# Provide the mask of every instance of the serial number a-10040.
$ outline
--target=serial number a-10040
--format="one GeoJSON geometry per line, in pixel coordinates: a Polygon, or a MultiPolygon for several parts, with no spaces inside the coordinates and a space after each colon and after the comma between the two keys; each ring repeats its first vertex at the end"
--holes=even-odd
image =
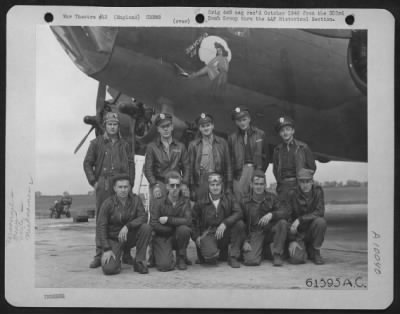
{"type": "Polygon", "coordinates": [[[305,283],[308,288],[366,288],[367,286],[362,277],[356,277],[355,279],[343,278],[324,278],[316,279],[310,278],[306,279],[305,283]]]}

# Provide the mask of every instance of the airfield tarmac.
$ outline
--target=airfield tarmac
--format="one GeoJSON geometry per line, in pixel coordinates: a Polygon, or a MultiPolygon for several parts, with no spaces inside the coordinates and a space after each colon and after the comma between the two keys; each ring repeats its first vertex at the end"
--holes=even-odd
{"type": "Polygon", "coordinates": [[[258,267],[248,267],[243,265],[238,269],[233,269],[225,262],[221,262],[216,266],[207,266],[194,264],[196,257],[195,244],[191,241],[188,248],[188,257],[193,261],[193,265],[188,267],[187,271],[158,272],[155,268],[149,268],[150,273],[146,275],[135,273],[130,265],[123,264],[121,274],[113,276],[104,276],[100,268],[92,269],[88,267],[94,252],[94,240],[95,220],[90,218],[88,223],[73,223],[71,218],[52,219],[46,218],[36,219],[35,234],[35,286],[39,288],[107,288],[155,289],[184,288],[241,289],[307,289],[307,279],[317,280],[319,285],[321,278],[334,280],[339,277],[340,287],[330,289],[366,289],[368,285],[367,277],[368,271],[367,240],[367,204],[343,204],[337,205],[327,204],[326,209],[326,218],[328,222],[328,229],[321,253],[325,260],[325,265],[317,266],[310,261],[302,265],[292,265],[285,262],[283,267],[273,267],[271,261],[266,260],[258,267]]]}

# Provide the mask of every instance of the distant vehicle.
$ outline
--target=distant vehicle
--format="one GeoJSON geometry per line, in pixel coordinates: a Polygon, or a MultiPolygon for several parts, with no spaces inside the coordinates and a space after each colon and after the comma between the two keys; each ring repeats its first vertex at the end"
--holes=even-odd
{"type": "Polygon", "coordinates": [[[55,201],[53,206],[49,208],[50,212],[50,218],[59,218],[64,214],[67,218],[71,217],[71,215],[70,210],[69,210],[72,203],[72,197],[68,195],[64,195],[61,199],[55,201]]]}

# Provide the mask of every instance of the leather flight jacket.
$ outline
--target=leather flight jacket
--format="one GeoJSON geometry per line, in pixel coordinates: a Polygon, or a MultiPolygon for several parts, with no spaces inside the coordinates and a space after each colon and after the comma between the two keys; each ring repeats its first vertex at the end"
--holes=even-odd
{"type": "Polygon", "coordinates": [[[111,246],[108,240],[118,241],[118,234],[125,225],[130,231],[138,228],[143,224],[147,224],[148,215],[145,211],[142,201],[137,195],[130,193],[124,206],[119,200],[115,194],[104,201],[100,209],[99,216],[97,223],[97,232],[100,239],[101,245],[104,251],[110,250],[111,246]]]}
{"type": "MultiPolygon", "coordinates": [[[[253,158],[253,162],[255,169],[259,169],[265,172],[268,168],[269,156],[269,148],[266,139],[264,131],[261,130],[251,125],[248,134],[248,139],[253,158]]],[[[238,130],[232,134],[228,138],[228,144],[231,156],[232,166],[234,179],[239,179],[241,175],[243,167],[245,163],[245,147],[243,135],[241,130],[238,130]]]]}
{"type": "MultiPolygon", "coordinates": [[[[214,167],[214,171],[222,175],[224,180],[225,186],[230,187],[232,184],[232,173],[231,160],[229,155],[229,151],[227,143],[224,139],[214,134],[213,137],[212,147],[212,151],[214,167]]],[[[199,184],[201,173],[200,165],[201,161],[203,146],[203,142],[201,137],[200,137],[190,142],[188,150],[189,157],[190,163],[190,177],[189,182],[191,186],[199,184]]]]}
{"type": "Polygon", "coordinates": [[[108,152],[106,146],[110,144],[111,140],[105,134],[97,137],[91,141],[83,163],[83,167],[89,184],[93,186],[98,181],[100,176],[107,178],[109,178],[118,173],[122,173],[129,174],[131,186],[134,187],[135,173],[135,166],[134,157],[131,153],[131,146],[126,140],[119,138],[112,146],[112,151],[116,150],[118,163],[115,159],[112,165],[104,164],[105,157],[108,152]]]}
{"type": "Polygon", "coordinates": [[[176,171],[182,175],[182,183],[188,184],[189,180],[189,160],[186,148],[182,143],[174,139],[172,141],[169,148],[169,157],[164,148],[160,138],[147,145],[144,167],[144,174],[152,188],[159,181],[164,183],[166,174],[170,171],[176,171]]]}
{"type": "MultiPolygon", "coordinates": [[[[316,171],[316,165],[315,160],[313,154],[309,148],[308,145],[298,140],[293,139],[293,143],[295,146],[295,160],[296,174],[300,169],[305,168],[310,169],[316,171]]],[[[282,151],[286,148],[284,143],[280,143],[274,148],[273,159],[273,172],[276,179],[278,185],[283,182],[282,173],[282,151]]]]}
{"type": "Polygon", "coordinates": [[[293,222],[294,220],[299,219],[300,223],[306,223],[311,221],[318,217],[324,217],[325,212],[324,195],[323,189],[318,185],[314,184],[312,188],[310,196],[308,197],[301,191],[299,187],[294,191],[289,192],[289,200],[288,204],[290,217],[289,222],[293,222]]]}
{"type": "Polygon", "coordinates": [[[227,194],[222,194],[217,209],[215,207],[208,194],[194,204],[192,215],[193,219],[192,230],[192,239],[195,241],[202,233],[209,231],[215,231],[220,224],[224,223],[228,229],[232,226],[243,217],[242,209],[236,200],[235,197],[227,194]]]}

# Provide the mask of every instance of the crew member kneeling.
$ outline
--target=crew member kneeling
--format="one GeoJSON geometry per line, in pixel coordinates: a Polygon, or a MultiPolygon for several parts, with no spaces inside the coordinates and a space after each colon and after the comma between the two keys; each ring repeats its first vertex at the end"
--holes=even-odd
{"type": "Polygon", "coordinates": [[[222,189],[223,181],[221,175],[213,173],[208,176],[209,190],[208,195],[197,201],[193,208],[193,232],[192,237],[196,244],[200,263],[216,264],[217,260],[227,260],[231,267],[236,268],[240,267],[238,260],[240,253],[240,248],[245,236],[244,232],[245,226],[242,220],[242,212],[240,206],[234,197],[223,193],[222,189]],[[230,253],[228,247],[230,243],[230,253]],[[230,255],[228,260],[228,253],[230,255]]]}
{"type": "Polygon", "coordinates": [[[168,194],[160,199],[155,199],[152,204],[151,213],[151,222],[155,235],[153,239],[153,252],[157,269],[161,271],[169,271],[175,269],[175,262],[172,250],[176,249],[176,262],[178,270],[187,270],[187,262],[186,251],[190,240],[191,228],[190,229],[192,219],[190,202],[189,198],[182,195],[181,187],[182,179],[179,173],[175,171],[170,171],[166,176],[166,187],[168,194]]]}
{"type": "Polygon", "coordinates": [[[282,256],[286,242],[288,223],[287,225],[288,213],[287,208],[281,203],[275,195],[265,190],[266,184],[265,173],[260,170],[255,170],[253,174],[250,186],[252,193],[243,198],[241,204],[243,211],[247,237],[242,247],[243,251],[244,264],[248,266],[255,266],[260,265],[263,255],[264,244],[270,243],[274,266],[282,266],[282,256]]]}
{"type": "Polygon", "coordinates": [[[130,192],[131,188],[128,175],[123,174],[117,175],[113,178],[113,188],[116,194],[111,196],[104,201],[100,209],[99,217],[97,223],[97,230],[103,251],[101,259],[101,264],[104,274],[109,275],[120,273],[121,267],[121,259],[122,253],[125,249],[129,250],[136,245],[136,260],[131,262],[134,266],[134,271],[144,274],[148,273],[146,262],[146,251],[152,232],[151,227],[147,222],[147,215],[141,200],[138,196],[130,192]]]}
{"type": "Polygon", "coordinates": [[[319,186],[313,184],[313,170],[303,168],[299,170],[297,177],[299,188],[295,191],[289,191],[289,210],[291,213],[291,222],[289,236],[290,243],[289,246],[290,261],[293,263],[304,263],[307,256],[305,249],[308,251],[308,258],[314,261],[316,265],[325,264],[320,254],[320,249],[323,243],[327,227],[326,221],[323,217],[325,212],[323,189],[319,186]]]}

